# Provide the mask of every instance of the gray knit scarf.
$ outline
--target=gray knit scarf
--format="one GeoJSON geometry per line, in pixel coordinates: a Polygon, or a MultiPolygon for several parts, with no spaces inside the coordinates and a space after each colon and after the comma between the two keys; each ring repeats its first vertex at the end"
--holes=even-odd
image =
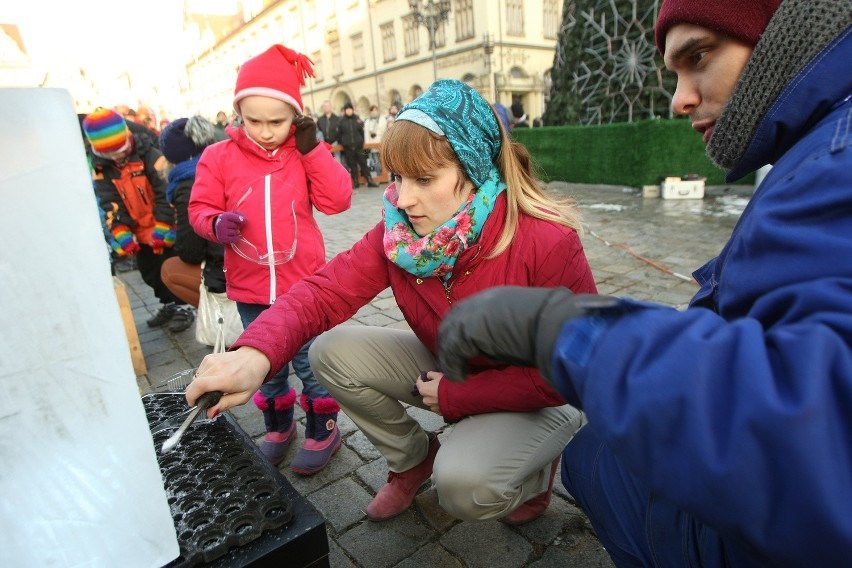
{"type": "Polygon", "coordinates": [[[849,26],[852,13],[852,0],[785,0],[777,9],[757,44],[728,102],[723,110],[707,147],[707,154],[718,166],[730,170],[742,159],[760,122],[783,90],[803,67],[807,64],[841,32],[849,26]]]}

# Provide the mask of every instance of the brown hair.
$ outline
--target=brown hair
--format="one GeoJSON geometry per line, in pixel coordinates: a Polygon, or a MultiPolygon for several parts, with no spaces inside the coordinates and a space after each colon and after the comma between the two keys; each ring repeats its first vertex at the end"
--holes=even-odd
{"type": "MultiPolygon", "coordinates": [[[[581,219],[574,199],[557,197],[545,190],[535,173],[535,167],[529,152],[522,144],[512,141],[501,123],[497,119],[501,140],[501,150],[495,163],[507,186],[507,210],[504,230],[489,257],[496,257],[508,248],[517,229],[519,216],[522,212],[536,218],[553,222],[575,229],[578,233],[582,233],[581,219]]],[[[460,192],[469,179],[451,146],[446,138],[410,121],[398,120],[387,132],[382,142],[381,158],[383,167],[388,171],[408,177],[414,177],[428,171],[453,165],[459,172],[459,184],[456,189],[460,192]]]]}

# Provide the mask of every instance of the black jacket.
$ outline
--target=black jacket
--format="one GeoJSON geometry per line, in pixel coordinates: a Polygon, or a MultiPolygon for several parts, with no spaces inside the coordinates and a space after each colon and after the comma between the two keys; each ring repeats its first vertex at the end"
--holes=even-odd
{"type": "Polygon", "coordinates": [[[339,115],[331,114],[330,116],[320,115],[317,121],[317,125],[320,131],[322,132],[324,140],[330,144],[334,144],[337,140],[337,129],[340,119],[339,115]]]}
{"type": "Polygon", "coordinates": [[[204,239],[193,230],[188,217],[188,206],[194,179],[185,179],[176,184],[172,198],[177,217],[177,225],[174,249],[181,260],[189,264],[199,264],[203,261],[206,261],[203,275],[205,283],[211,292],[220,293],[225,292],[224,256],[224,248],[221,244],[204,239]]]}
{"type": "Polygon", "coordinates": [[[363,149],[364,143],[364,122],[355,114],[341,117],[337,130],[337,134],[336,138],[337,142],[347,149],[352,149],[359,150],[363,149]]]}

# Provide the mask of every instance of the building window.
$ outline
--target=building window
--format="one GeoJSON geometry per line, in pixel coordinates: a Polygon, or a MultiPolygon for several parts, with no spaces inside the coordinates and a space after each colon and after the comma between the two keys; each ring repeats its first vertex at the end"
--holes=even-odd
{"type": "Polygon", "coordinates": [[[397,57],[396,50],[395,29],[393,21],[380,25],[384,63],[396,60],[397,57]]]}
{"type": "MultiPolygon", "coordinates": [[[[435,47],[444,47],[446,44],[446,23],[442,21],[436,29],[435,38],[435,47]]],[[[432,47],[430,44],[430,49],[432,47]]]]}
{"type": "Polygon", "coordinates": [[[322,62],[322,52],[318,50],[313,52],[310,58],[313,61],[314,79],[315,82],[320,83],[324,81],[323,67],[322,62]]]}
{"type": "Polygon", "coordinates": [[[362,33],[357,33],[351,37],[353,64],[353,69],[358,70],[363,69],[365,65],[364,42],[362,33]]]}
{"type": "Polygon", "coordinates": [[[559,25],[560,25],[560,15],[557,0],[543,0],[543,36],[548,39],[553,39],[557,38],[559,25]]]}
{"type": "Polygon", "coordinates": [[[523,0],[507,0],[506,7],[507,35],[518,36],[523,36],[524,32],[524,13],[523,0]]]}
{"type": "Polygon", "coordinates": [[[332,76],[338,79],[343,73],[340,42],[337,40],[329,43],[329,47],[331,55],[331,66],[332,76]]]}
{"type": "Polygon", "coordinates": [[[456,41],[468,39],[474,37],[475,31],[473,9],[473,4],[472,0],[456,0],[454,12],[455,26],[456,41]]]}
{"type": "Polygon", "coordinates": [[[404,47],[406,56],[410,56],[418,54],[420,50],[420,46],[419,27],[414,18],[408,17],[403,17],[404,37],[404,47]]]}
{"type": "Polygon", "coordinates": [[[304,22],[306,28],[310,29],[316,26],[317,20],[315,0],[304,0],[302,5],[304,22]]]}

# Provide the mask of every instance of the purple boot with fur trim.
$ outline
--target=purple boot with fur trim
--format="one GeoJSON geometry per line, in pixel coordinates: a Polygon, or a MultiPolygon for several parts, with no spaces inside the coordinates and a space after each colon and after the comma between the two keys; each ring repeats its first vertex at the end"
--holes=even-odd
{"type": "Polygon", "coordinates": [[[291,463],[290,467],[295,473],[303,475],[312,475],[322,470],[341,445],[341,436],[337,423],[337,415],[340,409],[335,400],[330,397],[311,399],[302,393],[300,403],[306,414],[305,442],[291,463]]]}
{"type": "Polygon", "coordinates": [[[291,388],[287,395],[266,399],[259,390],[253,395],[253,402],[263,413],[267,433],[260,447],[262,454],[274,465],[278,465],[284,458],[293,440],[296,436],[295,430],[294,409],[296,398],[296,392],[291,388]]]}

